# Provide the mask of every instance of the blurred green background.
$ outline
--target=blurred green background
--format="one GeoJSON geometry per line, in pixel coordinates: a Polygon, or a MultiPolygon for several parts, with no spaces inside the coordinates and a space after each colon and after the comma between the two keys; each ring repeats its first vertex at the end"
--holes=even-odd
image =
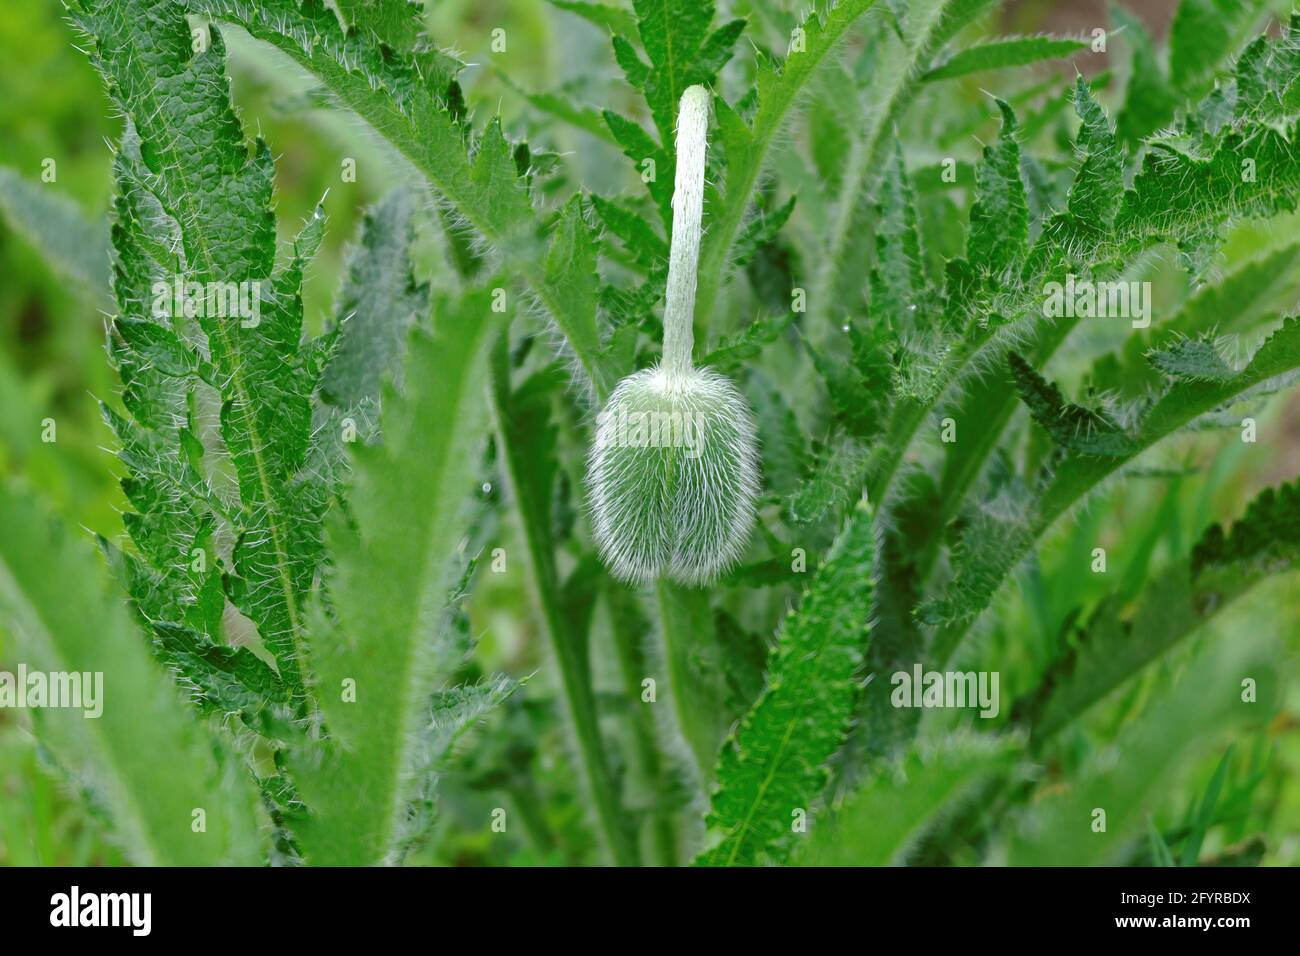
{"type": "MultiPolygon", "coordinates": [[[[72,522],[117,541],[122,538],[117,464],[95,403],[114,400],[117,386],[102,347],[108,301],[67,278],[5,212],[23,197],[13,179],[59,194],[102,227],[110,200],[111,143],[120,132],[99,82],[55,0],[12,0],[0,6],[0,166],[8,178],[0,180],[0,469],[35,486],[72,522]],[[41,442],[41,422],[57,421],[57,443],[41,442]],[[54,181],[41,183],[47,160],[54,160],[54,181]]],[[[997,658],[1006,701],[1031,688],[1069,611],[1110,591],[1111,582],[1069,570],[1095,545],[1099,526],[1148,539],[1152,565],[1184,552],[1210,522],[1239,514],[1257,491],[1300,475],[1300,398],[1293,393],[1269,404],[1258,446],[1245,446],[1231,433],[1178,440],[1162,451],[1163,463],[1214,461],[1214,466],[1174,481],[1133,479],[1102,496],[1053,537],[996,609],[982,653],[997,658]]],[[[584,862],[574,781],[554,724],[537,715],[550,693],[541,642],[520,580],[488,576],[470,608],[483,670],[537,675],[459,780],[448,781],[437,839],[419,861],[459,863],[584,862]],[[528,817],[533,832],[566,831],[562,852],[491,839],[478,807],[503,794],[528,817]],[[539,785],[549,794],[543,810],[530,794],[539,785]]],[[[500,111],[510,131],[563,155],[567,173],[546,187],[616,192],[630,182],[627,164],[610,145],[531,111],[520,91],[573,89],[588,103],[628,107],[632,96],[620,82],[604,36],[595,28],[538,0],[439,0],[426,15],[432,37],[471,64],[463,77],[470,104],[481,112],[500,111]],[[509,31],[507,52],[490,54],[491,31],[500,25],[509,31]]],[[[354,120],[312,105],[308,83],[290,66],[228,30],[234,95],[248,131],[266,137],[276,155],[279,227],[287,237],[324,195],[329,236],[307,279],[305,311],[314,331],[327,322],[339,280],[341,255],[365,207],[403,179],[403,169],[354,120]],[[340,179],[342,157],[357,159],[356,182],[340,179]]],[[[19,712],[0,710],[0,864],[115,864],[123,861],[101,825],[47,767],[19,712]]],[[[1236,748],[1234,780],[1263,765],[1265,775],[1206,844],[1209,857],[1264,828],[1268,834],[1263,863],[1300,864],[1300,688],[1292,687],[1290,705],[1264,736],[1236,748]]],[[[1300,583],[1294,573],[1275,579],[1199,635],[1196,641],[1229,640],[1236,631],[1266,629],[1300,646],[1300,583]]],[[[1008,5],[1001,18],[1007,32],[1077,31],[1108,23],[1103,3],[1024,2],[1008,5]]],[[[1093,357],[1119,345],[1124,331],[1100,326],[1081,330],[1053,373],[1071,387],[1078,387],[1093,357]]],[[[1298,237],[1300,224],[1293,215],[1232,235],[1222,268],[1298,237]]],[[[806,3],[720,2],[723,13],[751,17],[751,30],[776,36],[806,3]]],[[[1152,259],[1146,276],[1157,286],[1155,323],[1187,295],[1186,281],[1172,261],[1152,259]]],[[[1175,818],[1198,798],[1221,752],[1207,758],[1165,808],[1175,818]]],[[[426,228],[419,269],[435,286],[455,281],[441,264],[438,234],[426,228]]],[[[1175,0],[1129,2],[1159,40],[1175,0]]],[[[1140,703],[1147,678],[1097,719],[1117,721],[1140,703]]],[[[1078,58],[1081,70],[1124,69],[1101,55],[1078,58]]],[[[945,88],[973,102],[983,95],[979,81],[945,88]]],[[[0,670],[17,666],[0,622],[0,670]]],[[[1065,115],[1039,135],[1070,136],[1065,115]]],[[[617,677],[597,672],[597,683],[613,692],[617,677]]],[[[974,156],[980,144],[973,138],[958,148],[974,156]]],[[[596,664],[613,659],[597,647],[596,664]]],[[[508,517],[499,535],[515,534],[508,517]]]]}

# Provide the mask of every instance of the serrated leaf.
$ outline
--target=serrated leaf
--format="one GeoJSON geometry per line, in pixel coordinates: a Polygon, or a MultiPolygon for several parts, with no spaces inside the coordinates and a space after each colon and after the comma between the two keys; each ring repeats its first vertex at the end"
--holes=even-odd
{"type": "MultiPolygon", "coordinates": [[[[1156,443],[1218,408],[1233,403],[1251,390],[1300,367],[1300,319],[1288,318],[1260,347],[1245,367],[1226,380],[1210,382],[1176,381],[1153,401],[1135,425],[1122,432],[1123,452],[1099,455],[1087,449],[1071,451],[1063,457],[1032,501],[1019,503],[1017,520],[1005,523],[1005,535],[966,531],[958,557],[956,577],[946,597],[922,610],[924,618],[950,628],[938,641],[936,653],[943,660],[972,619],[987,607],[997,590],[1035,542],[1056,520],[1113,472],[1156,443]]],[[[1051,394],[1043,392],[1038,400],[1048,416],[1056,405],[1051,394]]]]}
{"type": "Polygon", "coordinates": [[[874,0],[840,0],[821,14],[812,11],[801,25],[805,41],[802,50],[793,50],[779,67],[763,57],[758,64],[757,103],[752,122],[747,124],[719,98],[716,107],[727,157],[727,180],[717,213],[712,216],[702,248],[696,302],[696,315],[711,315],[715,299],[731,263],[734,243],[744,222],[771,143],[785,123],[791,108],[827,54],[838,44],[858,18],[874,4],[874,0]]]}
{"type": "Polygon", "coordinates": [[[623,205],[611,200],[592,194],[590,198],[593,207],[608,231],[617,237],[638,263],[648,270],[657,269],[667,262],[669,246],[644,218],[623,205]]]}
{"type": "Polygon", "coordinates": [[[1182,339],[1166,348],[1150,352],[1148,359],[1152,365],[1169,376],[1190,381],[1221,381],[1231,378],[1234,372],[1221,355],[1212,338],[1182,339]]]}
{"type": "Polygon", "coordinates": [[[436,799],[439,778],[453,761],[457,745],[479,724],[518,690],[521,683],[503,675],[496,675],[477,684],[455,687],[435,692],[430,699],[424,724],[418,732],[419,749],[413,760],[413,774],[417,779],[416,791],[405,811],[392,855],[399,862],[425,841],[436,817],[436,799]]]}
{"type": "Polygon", "coordinates": [[[811,475],[799,485],[786,501],[784,507],[790,521],[797,525],[812,524],[847,511],[864,480],[869,466],[869,454],[859,441],[850,438],[838,441],[813,464],[811,475]]]}
{"type": "Polygon", "coordinates": [[[173,671],[174,678],[189,692],[191,700],[202,713],[222,716],[237,714],[249,728],[269,739],[291,740],[298,733],[293,725],[289,691],[270,667],[247,648],[217,644],[200,633],[178,625],[159,622],[153,625],[153,645],[158,658],[173,671]]]}
{"type": "Polygon", "coordinates": [[[1249,505],[1243,517],[1226,534],[1220,524],[1211,525],[1193,551],[1190,571],[1194,578],[1234,566],[1246,577],[1249,570],[1286,567],[1300,558],[1300,481],[1274,488],[1265,489],[1249,505]]]}
{"type": "MultiPolygon", "coordinates": [[[[301,273],[321,240],[325,220],[318,209],[299,233],[291,261],[277,269],[275,220],[271,210],[273,163],[266,143],[248,144],[233,111],[224,69],[224,43],[214,30],[204,51],[195,53],[183,6],[175,2],[111,4],[86,0],[73,6],[74,21],[91,38],[89,53],[129,122],[115,170],[120,192],[114,234],[118,307],[129,320],[118,327],[122,345],[115,353],[129,397],[126,406],[142,425],[162,432],[152,441],[156,451],[173,441],[195,453],[223,444],[237,478],[238,506],[217,509],[235,542],[231,554],[243,607],[276,657],[280,674],[298,699],[304,694],[298,659],[302,630],[301,602],[321,559],[320,517],[325,501],[303,474],[311,431],[311,399],[321,370],[302,341],[301,273]],[[220,431],[189,443],[168,433],[192,417],[197,383],[160,381],[179,372],[219,383],[220,431]],[[163,289],[207,290],[206,305],[196,318],[187,306],[179,315],[177,298],[156,292],[158,278],[163,289]],[[214,311],[212,287],[239,290],[239,312],[233,315],[230,298],[214,311]],[[165,327],[149,335],[129,321],[144,319],[165,327]],[[186,354],[202,347],[206,360],[186,354]]],[[[159,471],[136,463],[136,504],[144,506],[134,531],[167,535],[166,482],[159,471]]],[[[180,545],[192,526],[177,527],[174,543],[180,545]]],[[[166,562],[157,567],[167,576],[173,568],[166,562]]]]}
{"type": "Polygon", "coordinates": [[[601,357],[601,345],[597,324],[597,311],[599,292],[599,278],[597,272],[597,247],[584,213],[580,196],[574,196],[563,206],[547,252],[544,265],[544,284],[555,298],[563,297],[568,304],[565,310],[554,317],[599,391],[613,386],[612,378],[601,357]]]}
{"type": "Polygon", "coordinates": [[[660,145],[666,150],[673,142],[677,107],[684,89],[695,84],[711,85],[718,71],[730,57],[732,48],[744,27],[744,20],[733,21],[710,33],[715,11],[713,0],[633,0],[640,40],[650,65],[643,75],[629,78],[634,84],[642,87],[659,135],[660,145]]]}
{"type": "Polygon", "coordinates": [[[773,241],[782,227],[789,219],[793,211],[797,197],[791,196],[789,200],[773,210],[760,210],[743,228],[733,248],[735,268],[742,268],[750,262],[760,249],[773,241]]]}
{"type": "Polygon", "coordinates": [[[329,737],[322,752],[298,751],[290,767],[310,813],[292,824],[307,863],[377,864],[388,857],[398,841],[420,738],[421,711],[446,674],[428,635],[440,622],[448,588],[447,556],[454,553],[462,504],[474,479],[475,454],[487,417],[481,398],[486,378],[487,350],[502,322],[485,289],[435,310],[433,334],[417,331],[407,348],[406,393],[384,395],[384,445],[355,447],[350,503],[354,524],[335,516],[328,531],[334,565],[328,580],[335,618],[318,622],[309,651],[321,687],[320,706],[329,737]],[[356,690],[350,702],[342,691],[348,680],[356,690]]]}
{"type": "Polygon", "coordinates": [[[346,274],[335,307],[338,343],[322,376],[320,387],[323,399],[338,408],[348,410],[364,402],[377,402],[380,397],[380,384],[388,376],[400,390],[403,350],[413,326],[426,318],[429,310],[429,286],[416,282],[411,268],[410,247],[414,232],[415,196],[408,191],[397,189],[367,211],[362,220],[358,242],[345,255],[346,274]]]}
{"type": "Polygon", "coordinates": [[[876,263],[869,276],[871,320],[893,329],[907,329],[912,327],[926,295],[927,286],[914,198],[902,154],[901,143],[897,143],[880,184],[876,207],[876,263]]]}
{"type": "MultiPolygon", "coordinates": [[[[570,301],[546,283],[545,275],[546,246],[538,240],[539,226],[512,147],[501,132],[499,120],[492,120],[472,144],[473,159],[466,152],[464,101],[455,77],[460,65],[447,56],[435,62],[418,53],[398,56],[366,31],[341,31],[335,13],[318,0],[261,0],[184,0],[186,10],[237,24],[256,39],[272,44],[322,81],[343,107],[353,110],[415,166],[426,179],[453,206],[463,221],[488,239],[504,259],[503,273],[520,276],[561,328],[584,323],[582,314],[569,315],[570,301]]],[[[584,370],[598,366],[600,353],[578,353],[584,370]]],[[[591,382],[599,393],[603,383],[591,382]]]]}
{"type": "Polygon", "coordinates": [[[706,366],[714,366],[723,371],[733,371],[757,357],[766,346],[776,341],[789,326],[793,317],[790,312],[772,317],[759,317],[738,334],[722,341],[699,364],[706,366]]]}
{"type": "Polygon", "coordinates": [[[1093,97],[1088,83],[1081,75],[1075,85],[1074,102],[1081,124],[1075,146],[1080,162],[1068,195],[1066,211],[1053,216],[1044,227],[1038,243],[1057,245],[1077,254],[1101,242],[1114,222],[1124,196],[1121,152],[1104,112],[1093,97]]]}
{"type": "Polygon", "coordinates": [[[817,802],[827,776],[826,765],[843,740],[855,702],[855,675],[861,666],[869,629],[875,528],[872,509],[862,501],[847,522],[802,597],[800,605],[783,623],[777,645],[769,657],[766,689],[723,748],[718,764],[708,826],[716,842],[696,861],[710,866],[784,861],[791,843],[791,811],[817,802]]]}
{"type": "Polygon", "coordinates": [[[1030,64],[1046,60],[1060,59],[1089,48],[1089,43],[1082,39],[1042,35],[1005,38],[973,45],[962,50],[925,73],[921,80],[928,82],[955,78],[973,73],[1030,64]]]}
{"type": "Polygon", "coordinates": [[[1050,666],[1035,697],[1016,704],[1016,717],[1031,726],[1035,746],[1059,733],[1182,641],[1197,633],[1199,629],[1269,575],[1284,572],[1300,562],[1300,484],[1294,483],[1265,491],[1254,500],[1228,536],[1218,523],[1208,528],[1188,558],[1177,561],[1146,584],[1135,607],[1127,612],[1122,594],[1110,595],[1094,610],[1067,651],[1050,666]]]}
{"type": "Polygon", "coordinates": [[[1009,357],[1013,377],[1022,398],[1034,419],[1044,428],[1059,446],[1082,455],[1123,455],[1130,449],[1130,441],[1121,428],[1103,414],[1067,401],[1056,386],[1037,374],[1025,359],[1013,351],[1009,357]]]}
{"type": "Polygon", "coordinates": [[[974,266],[995,277],[1020,263],[1027,249],[1029,216],[1024,185],[1021,174],[1015,115],[1007,103],[998,98],[997,104],[1002,116],[1002,128],[996,143],[984,148],[982,162],[977,166],[975,200],[971,208],[966,258],[974,266]]]}

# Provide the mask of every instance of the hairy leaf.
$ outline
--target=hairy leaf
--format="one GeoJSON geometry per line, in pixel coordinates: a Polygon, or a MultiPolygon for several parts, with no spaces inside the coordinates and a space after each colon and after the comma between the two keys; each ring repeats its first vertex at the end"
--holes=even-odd
{"type": "Polygon", "coordinates": [[[341,409],[350,409],[365,401],[378,401],[382,379],[389,375],[400,390],[403,350],[412,326],[426,318],[429,310],[429,286],[417,282],[412,273],[409,250],[414,228],[415,195],[399,188],[365,213],[358,243],[350,249],[346,259],[346,275],[335,308],[339,323],[338,345],[323,374],[320,388],[323,399],[341,409]]]}
{"type": "Polygon", "coordinates": [[[185,711],[172,685],[152,660],[123,596],[113,590],[88,541],[80,544],[33,499],[0,482],[0,519],[6,530],[0,538],[0,609],[25,665],[33,672],[75,674],[83,685],[83,709],[52,707],[36,712],[36,733],[83,790],[110,813],[127,853],[140,865],[256,865],[261,859],[254,789],[234,756],[209,738],[185,711]],[[205,811],[206,831],[196,836],[192,828],[195,810],[205,811]]]}
{"type": "Polygon", "coordinates": [[[874,543],[873,510],[863,501],[851,516],[804,593],[799,607],[784,620],[776,647],[769,656],[766,689],[723,748],[718,764],[709,825],[714,842],[698,861],[712,866],[783,860],[790,849],[792,813],[817,801],[827,777],[827,764],[845,735],[855,699],[855,675],[863,663],[871,602],[874,543]]]}
{"type": "Polygon", "coordinates": [[[409,346],[404,395],[388,390],[383,399],[384,445],[355,447],[350,505],[355,525],[335,515],[328,530],[334,565],[328,579],[335,616],[320,614],[309,655],[318,680],[320,706],[328,736],[322,750],[300,750],[290,767],[309,812],[292,824],[306,861],[317,864],[376,864],[388,858],[399,841],[421,738],[422,710],[452,662],[442,658],[429,636],[438,630],[448,588],[447,557],[454,552],[463,501],[471,485],[486,414],[481,398],[486,376],[488,346],[501,323],[484,290],[436,310],[432,335],[418,329],[409,346]]]}

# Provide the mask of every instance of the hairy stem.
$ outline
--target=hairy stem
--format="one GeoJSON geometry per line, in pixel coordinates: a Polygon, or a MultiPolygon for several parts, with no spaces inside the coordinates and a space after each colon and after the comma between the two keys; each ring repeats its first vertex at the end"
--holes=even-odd
{"type": "Polygon", "coordinates": [[[673,223],[664,315],[663,367],[671,378],[682,378],[690,372],[692,363],[694,309],[701,235],[704,175],[706,158],[709,93],[704,87],[697,85],[688,88],[681,97],[676,140],[677,157],[673,200],[673,223]]]}

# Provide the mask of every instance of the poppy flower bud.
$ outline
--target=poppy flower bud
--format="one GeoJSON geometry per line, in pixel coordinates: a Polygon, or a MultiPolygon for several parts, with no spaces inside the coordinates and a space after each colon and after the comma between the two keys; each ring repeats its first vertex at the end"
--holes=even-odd
{"type": "Polygon", "coordinates": [[[663,357],[660,365],[631,374],[617,385],[598,418],[596,436],[588,461],[587,480],[594,536],[601,556],[616,578],[644,583],[661,576],[689,586],[710,584],[741,557],[752,527],[759,484],[755,426],[747,403],[730,380],[713,369],[692,367],[693,313],[700,241],[709,93],[695,85],[684,92],[679,110],[673,229],[666,294],[663,357]]]}

